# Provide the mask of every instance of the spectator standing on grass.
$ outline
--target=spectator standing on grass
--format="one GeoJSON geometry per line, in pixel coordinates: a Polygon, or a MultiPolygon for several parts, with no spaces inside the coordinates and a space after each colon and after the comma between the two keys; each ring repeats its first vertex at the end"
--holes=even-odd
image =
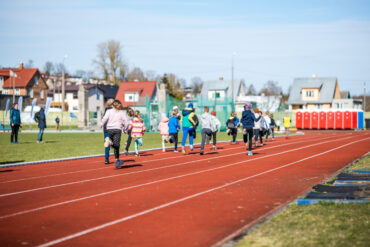
{"type": "Polygon", "coordinates": [[[39,132],[37,140],[37,143],[43,143],[43,136],[44,130],[47,126],[46,127],[46,122],[45,107],[43,106],[41,106],[40,111],[35,114],[35,120],[38,124],[39,132]]]}
{"type": "Polygon", "coordinates": [[[253,129],[255,121],[257,121],[263,116],[259,116],[257,119],[254,114],[251,110],[252,108],[252,104],[248,102],[247,102],[245,106],[244,105],[244,110],[242,114],[242,118],[241,120],[243,127],[243,139],[246,145],[247,145],[247,142],[249,142],[248,149],[248,155],[253,155],[252,151],[252,147],[253,129]]]}
{"type": "MultiPolygon", "coordinates": [[[[131,129],[129,129],[127,135],[128,133],[128,138],[126,142],[125,149],[125,154],[128,155],[129,148],[132,140],[131,133],[131,129]]],[[[133,109],[129,107],[128,106],[127,112],[128,120],[127,118],[128,123],[131,121],[134,116],[135,113],[133,109]]]]}
{"type": "Polygon", "coordinates": [[[278,119],[277,117],[276,124],[277,130],[280,131],[281,122],[279,117],[278,119]]]}
{"type": "Polygon", "coordinates": [[[285,131],[286,135],[286,139],[288,138],[289,134],[289,130],[291,122],[291,120],[288,114],[287,113],[283,120],[285,131]]]}
{"type": "Polygon", "coordinates": [[[160,132],[161,137],[162,141],[162,151],[165,152],[165,145],[168,141],[169,137],[169,128],[168,124],[169,120],[166,116],[164,112],[162,115],[162,118],[160,124],[158,125],[158,129],[160,132]]]}
{"type": "Polygon", "coordinates": [[[183,109],[182,114],[182,122],[183,136],[181,146],[182,144],[182,153],[185,154],[186,154],[185,147],[186,140],[189,134],[189,142],[190,150],[193,150],[194,127],[196,124],[196,123],[193,118],[195,114],[194,113],[193,104],[191,103],[189,103],[187,108],[183,109]]]}
{"type": "Polygon", "coordinates": [[[236,144],[237,130],[238,125],[239,123],[239,119],[237,118],[235,113],[233,111],[230,116],[226,123],[227,130],[227,134],[232,136],[232,144],[236,144]]]}
{"type": "Polygon", "coordinates": [[[168,122],[169,132],[169,141],[170,143],[174,143],[174,152],[178,152],[177,148],[178,142],[178,132],[181,128],[179,124],[178,113],[178,111],[173,111],[170,118],[168,122]]]}
{"type": "Polygon", "coordinates": [[[119,153],[121,137],[122,130],[127,133],[128,120],[127,115],[123,110],[122,103],[118,100],[114,100],[112,105],[112,109],[107,110],[102,120],[101,127],[105,125],[109,135],[110,136],[105,138],[105,147],[109,145],[113,146],[116,162],[114,167],[119,168],[123,165],[124,161],[119,159],[119,153]]]}
{"type": "MultiPolygon", "coordinates": [[[[106,122],[103,126],[104,139],[105,155],[105,164],[109,164],[110,149],[110,145],[109,141],[105,141],[107,137],[109,140],[109,134],[107,128],[107,124],[106,122]]],[[[108,99],[104,113],[103,117],[103,119],[106,114],[108,110],[112,109],[112,104],[113,106],[114,99],[110,98],[112,99],[108,99]]]]}
{"type": "Polygon", "coordinates": [[[268,136],[270,135],[271,129],[271,118],[269,116],[269,112],[266,112],[265,116],[263,117],[266,122],[265,128],[266,128],[265,142],[269,141],[268,140],[268,136]]]}
{"type": "MultiPolygon", "coordinates": [[[[263,146],[263,131],[261,125],[263,118],[261,118],[257,121],[255,121],[255,124],[253,128],[253,134],[255,138],[254,147],[257,147],[258,138],[260,141],[260,146],[263,146]]],[[[260,112],[258,108],[255,108],[254,110],[254,114],[257,119],[262,113],[263,112],[260,112]]]]}
{"type": "Polygon", "coordinates": [[[275,121],[273,117],[274,117],[273,114],[270,114],[270,120],[271,118],[270,126],[272,138],[273,141],[274,139],[274,129],[276,125],[275,121]]]}
{"type": "Polygon", "coordinates": [[[202,136],[201,144],[201,148],[200,155],[203,155],[204,153],[204,147],[206,139],[206,135],[207,136],[210,138],[212,135],[212,129],[214,129],[213,125],[212,118],[211,114],[209,114],[209,108],[210,107],[206,106],[204,108],[204,113],[201,115],[200,120],[200,121],[202,128],[201,136],[202,136]]]}
{"type": "Polygon", "coordinates": [[[10,111],[10,123],[12,131],[11,132],[11,144],[19,144],[18,139],[18,133],[19,129],[22,125],[21,126],[21,121],[20,112],[18,108],[18,103],[14,103],[13,106],[10,111]]]}
{"type": "Polygon", "coordinates": [[[132,120],[130,121],[129,128],[131,131],[131,136],[134,140],[135,146],[135,154],[138,158],[139,154],[138,148],[139,144],[141,147],[143,144],[143,140],[142,138],[145,132],[146,128],[144,124],[139,111],[135,111],[135,114],[132,120]]]}
{"type": "Polygon", "coordinates": [[[60,120],[58,116],[55,118],[56,128],[57,132],[59,129],[60,120]]]}
{"type": "Polygon", "coordinates": [[[216,116],[216,112],[214,111],[211,112],[212,125],[213,129],[212,128],[213,145],[213,150],[216,150],[216,141],[217,143],[216,136],[217,132],[219,132],[221,128],[221,124],[219,120],[216,116]]]}

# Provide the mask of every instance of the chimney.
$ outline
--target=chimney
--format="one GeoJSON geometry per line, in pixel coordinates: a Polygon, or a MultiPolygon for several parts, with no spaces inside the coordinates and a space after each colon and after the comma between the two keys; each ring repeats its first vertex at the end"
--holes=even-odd
{"type": "Polygon", "coordinates": [[[23,63],[20,63],[19,67],[21,71],[23,68],[23,63]]]}

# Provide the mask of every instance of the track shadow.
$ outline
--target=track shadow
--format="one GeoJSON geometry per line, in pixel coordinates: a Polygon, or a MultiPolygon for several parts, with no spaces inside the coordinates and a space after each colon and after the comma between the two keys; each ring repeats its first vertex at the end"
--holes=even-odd
{"type": "Polygon", "coordinates": [[[123,159],[125,163],[126,162],[135,162],[135,160],[131,159],[125,160],[127,159],[123,159]]]}
{"type": "Polygon", "coordinates": [[[16,171],[12,169],[7,169],[9,170],[0,170],[0,173],[11,172],[16,171]]]}
{"type": "Polygon", "coordinates": [[[147,154],[143,153],[145,154],[140,154],[140,156],[153,156],[153,154],[147,154]]]}
{"type": "Polygon", "coordinates": [[[19,163],[26,161],[24,160],[18,160],[14,161],[10,161],[0,162],[0,165],[8,164],[19,163]]]}
{"type": "Polygon", "coordinates": [[[126,169],[131,168],[144,166],[140,164],[136,164],[134,165],[123,165],[119,168],[117,169],[126,169]]]}
{"type": "Polygon", "coordinates": [[[209,153],[204,153],[204,155],[211,155],[218,154],[218,152],[207,152],[209,153]]]}

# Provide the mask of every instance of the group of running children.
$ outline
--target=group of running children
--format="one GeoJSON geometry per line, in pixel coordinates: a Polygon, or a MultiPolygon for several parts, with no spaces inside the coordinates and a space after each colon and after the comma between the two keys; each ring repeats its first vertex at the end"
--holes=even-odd
{"type": "MultiPolygon", "coordinates": [[[[205,106],[199,119],[191,102],[187,107],[180,113],[178,107],[175,106],[172,110],[170,118],[167,118],[165,114],[162,115],[162,119],[158,127],[162,140],[162,151],[165,152],[165,144],[169,142],[174,144],[174,152],[178,152],[178,133],[182,127],[183,135],[181,145],[181,152],[186,155],[185,143],[189,135],[189,147],[191,151],[194,149],[193,143],[197,133],[197,128],[199,124],[202,126],[201,137],[202,137],[200,155],[204,155],[204,147],[206,142],[213,139],[213,150],[216,150],[216,133],[221,130],[221,122],[217,119],[215,110],[209,113],[209,107],[205,106]]],[[[139,157],[139,146],[143,146],[143,136],[146,130],[145,125],[139,111],[135,111],[131,108],[125,109],[119,100],[110,99],[107,103],[107,107],[104,114],[101,127],[104,128],[105,164],[109,164],[109,155],[110,147],[114,148],[114,153],[116,161],[115,164],[116,168],[120,168],[124,162],[119,158],[121,153],[119,153],[122,131],[128,135],[128,137],[125,148],[125,154],[128,155],[128,151],[132,140],[134,140],[135,150],[135,155],[139,157]]],[[[275,122],[272,115],[268,115],[262,116],[262,112],[255,108],[253,112],[251,103],[247,103],[244,107],[241,120],[237,119],[236,112],[232,113],[226,124],[227,128],[227,133],[232,136],[232,144],[236,144],[236,139],[238,128],[241,122],[243,129],[243,139],[246,145],[248,144],[248,155],[253,155],[252,150],[252,138],[255,137],[254,147],[257,147],[259,137],[259,145],[263,147],[263,135],[266,141],[270,133],[272,134],[272,139],[274,139],[274,132],[275,122]]]]}

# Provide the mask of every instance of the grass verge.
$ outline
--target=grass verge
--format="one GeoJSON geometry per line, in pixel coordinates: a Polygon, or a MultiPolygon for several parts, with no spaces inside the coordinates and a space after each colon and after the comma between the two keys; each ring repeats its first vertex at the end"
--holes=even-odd
{"type": "MultiPolygon", "coordinates": [[[[251,233],[244,237],[235,247],[244,247],[248,246],[253,247],[274,246],[278,247],[289,246],[336,246],[340,247],[355,246],[369,246],[370,240],[370,203],[366,204],[342,204],[324,203],[306,206],[299,206],[294,203],[292,203],[282,212],[257,228],[251,233]]],[[[350,169],[359,170],[370,170],[370,155],[367,155],[355,163],[350,169]]]]}

